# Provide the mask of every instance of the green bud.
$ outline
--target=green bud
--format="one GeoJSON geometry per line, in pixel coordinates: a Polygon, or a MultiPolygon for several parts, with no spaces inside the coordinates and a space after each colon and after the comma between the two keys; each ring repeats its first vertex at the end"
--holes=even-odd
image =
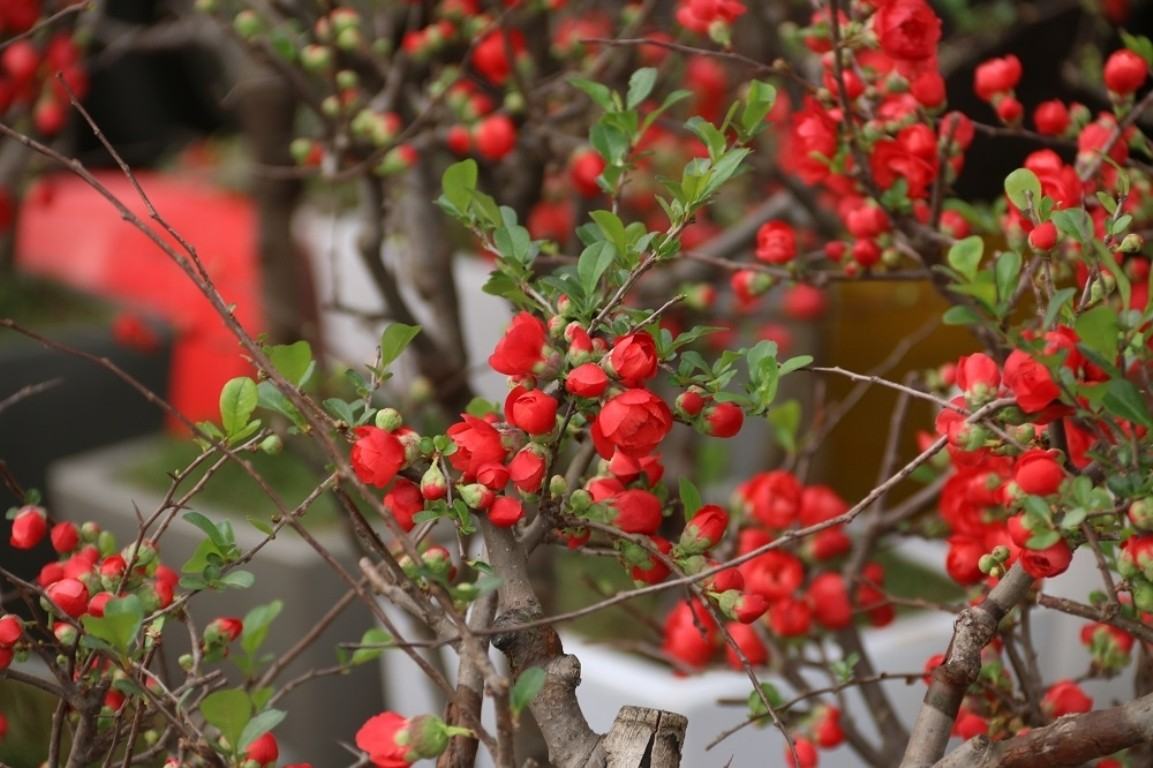
{"type": "Polygon", "coordinates": [[[192,654],[186,653],[179,656],[178,661],[180,668],[186,672],[188,672],[192,670],[194,664],[194,660],[192,654]]]}
{"type": "Polygon", "coordinates": [[[254,11],[246,9],[237,14],[234,20],[234,29],[240,37],[247,40],[253,38],[262,31],[263,25],[261,19],[254,11]]]}
{"type": "Polygon", "coordinates": [[[346,90],[358,87],[359,83],[359,78],[355,71],[349,70],[341,70],[336,75],[336,82],[338,87],[342,90],[346,90]]]}
{"type": "Polygon", "coordinates": [[[1132,591],[1134,604],[1138,610],[1144,612],[1153,611],[1153,584],[1146,580],[1142,579],[1137,579],[1132,584],[1132,591]]]}
{"type": "Polygon", "coordinates": [[[273,456],[280,454],[283,449],[283,440],[277,435],[270,435],[263,440],[260,447],[265,454],[273,456]]]}
{"type": "Polygon", "coordinates": [[[578,489],[573,491],[569,497],[569,505],[574,514],[581,515],[589,509],[593,502],[591,494],[587,491],[583,489],[578,489]]]}
{"type": "Polygon", "coordinates": [[[565,479],[562,475],[553,475],[549,481],[549,493],[553,496],[559,497],[565,495],[568,489],[568,485],[565,479]]]}
{"type": "Polygon", "coordinates": [[[1138,233],[1130,233],[1124,237],[1120,245],[1120,251],[1123,253],[1137,253],[1141,251],[1144,245],[1143,238],[1138,233]]]}
{"type": "Polygon", "coordinates": [[[97,536],[96,541],[96,545],[101,555],[106,557],[117,551],[117,543],[116,538],[110,531],[101,531],[97,536]]]}
{"type": "Polygon", "coordinates": [[[400,413],[394,408],[388,407],[378,411],[375,416],[375,423],[378,428],[392,432],[399,428],[403,425],[403,419],[400,413]]]}
{"type": "Polygon", "coordinates": [[[411,719],[408,726],[410,754],[414,753],[421,758],[431,758],[440,755],[448,746],[449,738],[444,722],[438,717],[434,715],[423,715],[411,719]]]}
{"type": "Polygon", "coordinates": [[[314,73],[323,73],[329,71],[333,65],[333,51],[328,47],[323,45],[311,44],[304,47],[301,53],[301,63],[305,70],[314,73]]]}

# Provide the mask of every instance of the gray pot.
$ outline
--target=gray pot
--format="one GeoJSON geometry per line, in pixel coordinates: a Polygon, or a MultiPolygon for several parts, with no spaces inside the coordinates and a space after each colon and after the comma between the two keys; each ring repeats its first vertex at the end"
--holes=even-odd
{"type": "MultiPolygon", "coordinates": [[[[251,607],[280,599],[285,606],[273,625],[264,646],[265,653],[281,654],[307,633],[348,588],[308,544],[286,529],[245,567],[257,577],[251,589],[204,593],[191,600],[191,610],[199,628],[218,616],[243,617],[251,607]]],[[[336,742],[352,743],[356,731],[365,720],[383,709],[381,680],[366,667],[348,674],[311,680],[281,699],[277,706],[288,711],[288,718],[274,730],[281,745],[282,762],[309,761],[317,768],[346,766],[352,758],[336,742]]],[[[133,541],[138,530],[136,509],[146,516],[161,506],[162,497],[154,491],[128,484],[121,478],[122,468],[137,463],[151,445],[150,439],[129,442],[59,461],[48,472],[55,518],[77,522],[91,520],[117,535],[121,547],[133,541]]],[[[285,669],[278,682],[284,683],[310,670],[335,665],[337,643],[359,641],[365,630],[375,626],[369,610],[354,601],[304,653],[285,669]]],[[[163,536],[160,547],[162,561],[177,570],[191,555],[205,534],[187,522],[177,518],[163,536]]],[[[240,550],[247,551],[265,537],[244,519],[243,510],[230,513],[194,501],[191,508],[213,520],[231,519],[240,550]]],[[[314,535],[348,570],[356,574],[359,555],[340,528],[315,530],[314,535]]],[[[187,633],[182,626],[167,636],[169,666],[187,649],[187,633]]]]}

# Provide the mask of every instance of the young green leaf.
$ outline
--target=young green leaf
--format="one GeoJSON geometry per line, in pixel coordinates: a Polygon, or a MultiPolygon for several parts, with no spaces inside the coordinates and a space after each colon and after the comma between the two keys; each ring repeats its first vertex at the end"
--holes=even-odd
{"type": "Polygon", "coordinates": [[[1041,196],[1041,187],[1039,179],[1032,171],[1024,168],[1020,168],[1011,172],[1006,178],[1004,184],[1005,191],[1011,202],[1019,209],[1023,211],[1040,204],[1041,196]]]}
{"type": "Polygon", "coordinates": [[[546,673],[542,668],[534,666],[523,671],[517,679],[510,694],[510,704],[514,714],[519,714],[528,706],[541,690],[546,678],[546,673]]]}
{"type": "Polygon", "coordinates": [[[201,712],[207,722],[217,728],[230,744],[238,745],[241,736],[252,717],[252,703],[247,693],[241,689],[224,689],[212,693],[205,697],[200,706],[201,712]]]}
{"type": "Polygon", "coordinates": [[[257,384],[249,377],[237,377],[226,383],[221,392],[220,399],[220,411],[222,424],[225,434],[230,437],[237,434],[247,427],[258,402],[257,384]]]}
{"type": "Polygon", "coordinates": [[[386,370],[403,352],[421,331],[420,326],[397,323],[391,323],[382,333],[380,340],[380,370],[386,370]]]}

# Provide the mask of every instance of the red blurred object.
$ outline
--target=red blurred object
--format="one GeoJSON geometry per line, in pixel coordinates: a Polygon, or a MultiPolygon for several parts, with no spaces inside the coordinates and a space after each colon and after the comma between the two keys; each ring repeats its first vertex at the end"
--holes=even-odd
{"type": "MultiPolygon", "coordinates": [[[[86,292],[124,304],[137,311],[162,317],[173,327],[174,336],[169,402],[191,420],[218,419],[219,390],[231,378],[252,374],[252,366],[244,359],[237,341],[195,285],[160,248],[118,214],[108,202],[79,179],[62,176],[41,180],[27,195],[19,216],[17,261],[22,271],[48,277],[86,292]]],[[[235,305],[234,317],[252,335],[263,329],[255,211],[247,198],[206,185],[145,171],[136,176],[157,210],[194,248],[225,302],[235,305]]],[[[99,172],[95,176],[136,214],[157,229],[130,183],[119,172],[99,172]]],[[[162,235],[182,254],[182,249],[169,235],[162,235]]]]}

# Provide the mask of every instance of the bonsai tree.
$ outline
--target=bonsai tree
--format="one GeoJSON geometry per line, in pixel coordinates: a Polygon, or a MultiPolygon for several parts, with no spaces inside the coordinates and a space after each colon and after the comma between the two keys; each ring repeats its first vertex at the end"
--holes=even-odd
{"type": "MultiPolygon", "coordinates": [[[[274,344],[243,327],[203,267],[193,233],[174,233],[146,197],[126,201],[49,142],[31,104],[75,110],[98,136],[50,43],[70,23],[83,30],[87,6],[43,7],[4,21],[6,82],[18,80],[4,143],[78,175],[183,271],[229,326],[254,370],[221,391],[219,421],[193,423],[142,387],[142,394],[183,422],[204,453],[178,473],[161,508],[142,511],[137,538],[122,542],[82,521],[59,521],[33,500],[10,512],[12,545],[29,548],[48,536],[59,556],[31,580],[0,568],[6,601],[23,601],[32,618],[0,617],[3,676],[55,697],[47,764],[274,765],[293,714],[276,707],[284,693],[321,674],[360,674],[381,653],[405,654],[447,701],[441,712],[387,711],[334,736],[374,766],[473,765],[482,749],[501,768],[534,759],[558,766],[678,765],[687,720],[679,714],[626,706],[608,734],[594,732],[576,696],[582,669],[556,631],[561,623],[656,594],[659,655],[676,675],[727,664],[748,676],[748,706],[733,723],[767,725],[784,737],[787,765],[816,766],[820,749],[849,745],[862,765],[1144,765],[1153,725],[1148,649],[1153,593],[1149,371],[1150,146],[1144,130],[1153,42],[1138,36],[1088,38],[1071,76],[1104,107],[1017,96],[1026,68],[1015,52],[992,56],[980,7],[951,4],[948,18],[924,0],[816,4],[814,9],[723,0],[606,4],[536,0],[292,5],[205,0],[173,25],[210,23],[284,79],[300,111],[291,166],[264,172],[357,187],[360,254],[385,313],[375,359],[357,361],[339,386],[326,379],[309,343],[274,344]],[[286,681],[280,673],[295,654],[261,655],[276,609],[260,605],[242,618],[198,615],[198,594],[250,586],[247,564],[289,528],[310,543],[379,619],[381,628],[341,646],[337,665],[286,681]],[[899,381],[806,354],[789,355],[787,319],[813,321],[835,283],[924,283],[945,302],[940,321],[971,330],[971,351],[899,381]],[[894,620],[896,600],[878,553],[907,537],[941,539],[945,572],[966,594],[960,605],[914,604],[957,613],[938,655],[902,670],[876,669],[861,636],[894,620]],[[194,468],[236,462],[263,483],[245,456],[291,444],[322,457],[328,473],[304,502],[290,507],[264,482],[279,512],[255,524],[267,538],[241,551],[230,523],[187,510],[200,486],[183,481],[194,468]],[[502,403],[485,402],[472,391],[451,264],[473,253],[491,261],[486,291],[508,302],[513,318],[486,363],[510,385],[502,403]],[[810,475],[831,430],[869,386],[895,391],[895,405],[868,420],[886,439],[881,455],[857,457],[878,478],[867,493],[850,499],[810,475]],[[564,549],[615,564],[634,584],[562,613],[545,608],[529,562],[564,549]],[[704,473],[708,451],[764,418],[778,450],[726,498],[704,473]],[[1049,639],[1030,630],[1035,615],[1051,610],[1084,619],[1085,667],[1049,680],[1040,667],[1049,639]],[[332,495],[365,554],[356,573],[339,566],[299,518],[320,495],[332,495]],[[990,201],[956,192],[983,156],[978,137],[1024,145],[990,201]],[[1081,684],[1139,666],[1129,700],[1097,709],[1081,684]],[[1052,595],[1046,581],[1068,570],[1078,549],[1094,566],[1081,600],[1052,595]],[[164,562],[164,531],[193,524],[205,537],[187,563],[164,562]],[[924,703],[912,721],[898,713],[883,682],[924,678],[924,703]],[[945,75],[971,64],[975,114],[950,109],[945,75]],[[427,646],[454,648],[460,665],[446,673],[420,652],[427,646]],[[857,392],[831,404],[818,390],[833,379],[853,380],[857,392]],[[807,403],[777,399],[784,379],[818,391],[807,403]],[[176,675],[161,662],[178,631],[187,641],[176,675]],[[516,744],[531,717],[544,741],[541,755],[516,744]],[[420,375],[403,388],[392,369],[405,354],[420,375]],[[407,635],[381,603],[406,612],[423,630],[407,635]],[[859,688],[869,708],[845,710],[845,689],[859,688]],[[922,433],[913,451],[900,439],[909,422],[922,433]],[[912,402],[927,402],[935,415],[918,421],[912,402]],[[24,669],[31,656],[44,662],[46,677],[24,669]]],[[[295,646],[308,647],[341,607],[317,606],[317,628],[295,646]]],[[[1121,26],[1129,9],[1106,3],[1093,20],[1121,26]]],[[[1034,8],[994,6],[1027,29],[1034,8]]],[[[1036,65],[1050,81],[1060,68],[1050,56],[1036,65]]]]}

